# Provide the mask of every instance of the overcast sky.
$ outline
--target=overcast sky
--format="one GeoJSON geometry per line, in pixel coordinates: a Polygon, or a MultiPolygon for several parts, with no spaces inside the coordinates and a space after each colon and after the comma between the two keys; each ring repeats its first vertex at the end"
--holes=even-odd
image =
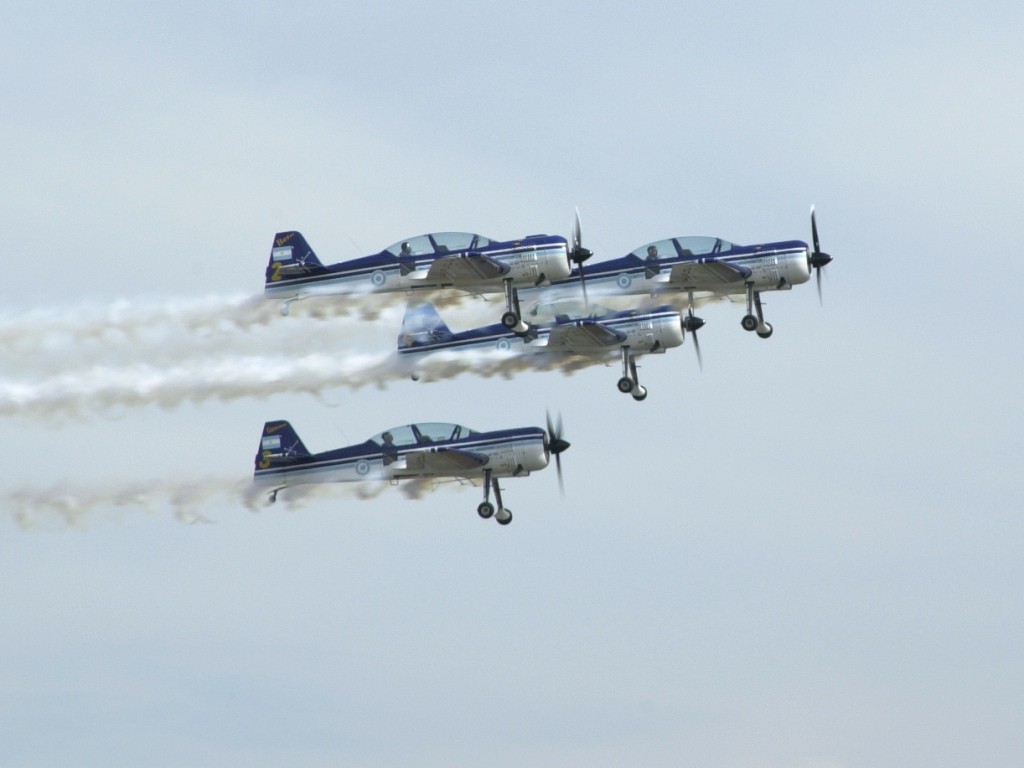
{"type": "MultiPolygon", "coordinates": [[[[1024,7],[1017,2],[935,3],[514,3],[273,4],[183,1],[127,10],[124,3],[15,3],[0,26],[0,220],[6,239],[0,299],[0,385],[29,388],[60,375],[73,410],[2,412],[0,536],[0,766],[44,766],[689,765],[705,768],[803,768],[1017,766],[1024,761],[1022,446],[1020,303],[1014,268],[1024,173],[1024,7]],[[703,307],[703,373],[689,345],[642,361],[643,404],[616,392],[617,367],[321,390],[104,407],[83,389],[96,369],[148,362],[159,372],[187,359],[196,393],[215,365],[242,355],[375,354],[394,344],[398,319],[276,317],[253,329],[191,326],[174,313],[202,298],[206,318],[260,292],[273,233],[299,228],[326,263],[361,256],[423,231],[470,230],[501,240],[538,232],[568,235],[575,206],[596,262],[668,236],[713,234],[741,244],[810,237],[809,205],[814,202],[828,267],[821,307],[812,284],[765,297],[774,336],[766,342],[740,329],[740,305],[703,307]],[[455,421],[479,430],[543,424],[546,408],[565,418],[565,498],[553,470],[502,483],[515,520],[507,529],[476,517],[479,489],[444,486],[415,500],[392,488],[369,500],[339,490],[300,506],[247,509],[232,493],[200,498],[195,488],[247,482],[263,421],[288,418],[312,451],[340,447],[407,421],[455,421]],[[79,338],[72,329],[110,315],[151,318],[150,332],[79,338]],[[59,492],[86,502],[72,522],[51,513],[59,492]]],[[[472,300],[459,311],[487,317],[494,306],[472,300]]]]}

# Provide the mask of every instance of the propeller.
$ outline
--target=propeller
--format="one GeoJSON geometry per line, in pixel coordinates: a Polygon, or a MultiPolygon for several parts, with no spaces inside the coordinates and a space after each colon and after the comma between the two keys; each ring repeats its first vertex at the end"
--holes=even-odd
{"type": "Polygon", "coordinates": [[[592,251],[583,247],[581,240],[581,226],[578,208],[575,211],[572,233],[572,248],[569,254],[569,260],[574,263],[579,267],[581,286],[583,293],[585,307],[589,307],[587,295],[583,263],[593,255],[592,251]]]}
{"type": "Polygon", "coordinates": [[[694,303],[693,290],[688,291],[688,300],[689,304],[686,316],[681,317],[681,325],[684,331],[692,334],[695,351],[697,356],[700,369],[703,369],[702,356],[696,331],[705,325],[705,321],[701,318],[696,316],[693,309],[694,303]]]}
{"type": "Polygon", "coordinates": [[[557,472],[559,481],[560,491],[564,496],[564,486],[560,454],[569,448],[571,444],[562,437],[563,433],[562,419],[561,414],[559,414],[556,427],[553,423],[549,411],[546,415],[547,427],[547,433],[545,437],[545,450],[555,456],[557,472]]]}
{"type": "Polygon", "coordinates": [[[692,336],[700,370],[703,368],[702,355],[697,334],[697,330],[705,325],[705,320],[694,315],[692,305],[688,310],[687,315],[682,318],[682,328],[692,336]]]}
{"type": "Polygon", "coordinates": [[[816,271],[816,276],[817,288],[820,304],[822,301],[821,270],[833,260],[832,256],[820,250],[820,246],[816,223],[815,207],[811,205],[811,218],[813,250],[808,256],[808,265],[816,271]]]}

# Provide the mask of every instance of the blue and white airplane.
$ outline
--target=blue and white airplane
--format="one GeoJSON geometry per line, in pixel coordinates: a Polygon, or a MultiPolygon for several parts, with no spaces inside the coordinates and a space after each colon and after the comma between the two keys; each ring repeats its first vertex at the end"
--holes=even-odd
{"type": "Polygon", "coordinates": [[[450,330],[433,305],[425,303],[407,309],[398,341],[398,356],[409,366],[414,378],[419,378],[415,364],[432,353],[444,350],[467,350],[507,352],[512,355],[564,356],[573,355],[600,358],[621,357],[622,374],[617,383],[618,391],[630,394],[639,402],[647,397],[647,389],[638,382],[636,358],[643,354],[664,352],[683,343],[687,329],[694,332],[704,322],[691,316],[683,317],[679,311],[669,307],[643,311],[635,310],[612,312],[593,305],[585,312],[577,301],[535,306],[532,315],[527,312],[528,332],[519,334],[500,323],[455,333],[450,330]],[[550,318],[542,322],[541,313],[550,318]]]}
{"type": "Polygon", "coordinates": [[[268,501],[274,502],[279,492],[293,485],[382,480],[394,482],[410,479],[483,479],[484,498],[476,510],[483,519],[494,517],[502,526],[511,523],[513,513],[503,505],[498,479],[505,477],[524,477],[547,466],[552,455],[556,458],[560,487],[562,480],[560,454],[571,446],[562,436],[561,418],[556,427],[548,417],[547,430],[534,427],[478,432],[457,424],[443,423],[416,423],[386,430],[359,444],[319,453],[309,452],[288,421],[279,420],[266,422],[255,459],[254,482],[257,487],[269,488],[268,501]],[[492,489],[497,506],[489,500],[492,489]]]}
{"type": "Polygon", "coordinates": [[[812,247],[802,241],[794,240],[743,246],[715,237],[675,237],[649,243],[623,257],[589,265],[584,273],[582,262],[569,278],[555,281],[553,286],[536,291],[523,290],[523,299],[551,300],[573,295],[586,297],[587,289],[606,297],[613,296],[681,292],[687,294],[690,317],[696,304],[719,298],[746,296],[746,313],[740,322],[743,328],[765,339],[772,335],[773,327],[764,320],[761,292],[786,290],[810,280],[812,271],[816,272],[819,301],[821,297],[821,270],[832,261],[832,256],[820,250],[814,207],[811,206],[812,247]]]}
{"type": "Polygon", "coordinates": [[[533,235],[510,241],[497,241],[477,234],[462,232],[442,232],[426,234],[400,241],[376,254],[330,265],[322,264],[303,236],[297,231],[280,232],[275,235],[265,278],[265,296],[283,299],[282,314],[287,314],[290,303],[311,296],[342,295],[452,288],[478,293],[505,293],[506,309],[500,321],[507,327],[525,332],[515,291],[518,287],[547,285],[570,276],[573,264],[579,265],[593,254],[580,243],[579,212],[574,219],[572,245],[561,236],[533,235]]]}

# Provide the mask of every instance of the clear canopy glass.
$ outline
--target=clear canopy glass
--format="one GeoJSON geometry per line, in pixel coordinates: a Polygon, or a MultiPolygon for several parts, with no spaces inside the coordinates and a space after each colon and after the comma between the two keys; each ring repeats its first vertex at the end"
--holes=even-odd
{"type": "Polygon", "coordinates": [[[401,447],[432,444],[438,442],[456,440],[476,433],[475,431],[460,425],[449,423],[439,423],[431,422],[405,425],[386,430],[370,438],[371,442],[381,446],[390,445],[401,447]]]}
{"type": "Polygon", "coordinates": [[[435,255],[483,248],[490,244],[491,239],[477,234],[462,232],[441,232],[426,234],[404,239],[388,247],[386,251],[395,257],[406,256],[435,255]]]}

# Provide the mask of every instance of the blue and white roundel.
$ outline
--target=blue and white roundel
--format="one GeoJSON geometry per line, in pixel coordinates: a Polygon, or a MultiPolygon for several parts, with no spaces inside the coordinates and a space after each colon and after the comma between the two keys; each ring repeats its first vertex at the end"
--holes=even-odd
{"type": "Polygon", "coordinates": [[[361,460],[356,463],[355,468],[356,472],[360,475],[364,475],[368,474],[370,470],[370,466],[368,462],[364,460],[361,460]]]}
{"type": "Polygon", "coordinates": [[[496,348],[500,351],[508,351],[511,347],[511,343],[509,339],[501,338],[496,343],[496,348]]]}
{"type": "Polygon", "coordinates": [[[374,286],[381,287],[385,284],[386,280],[386,276],[383,271],[378,270],[371,273],[371,281],[374,286]]]}
{"type": "Polygon", "coordinates": [[[618,286],[622,289],[627,289],[631,286],[632,278],[628,273],[622,273],[618,275],[616,282],[618,286]]]}

